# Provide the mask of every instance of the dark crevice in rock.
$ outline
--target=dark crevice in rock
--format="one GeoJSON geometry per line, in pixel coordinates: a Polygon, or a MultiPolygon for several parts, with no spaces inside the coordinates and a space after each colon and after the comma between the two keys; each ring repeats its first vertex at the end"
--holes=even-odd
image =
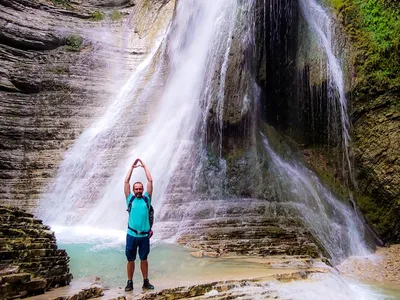
{"type": "Polygon", "coordinates": [[[24,37],[18,37],[21,35],[11,32],[6,32],[3,28],[0,32],[0,43],[8,46],[22,50],[52,50],[57,48],[66,44],[66,40],[63,38],[53,36],[50,33],[47,40],[31,38],[32,39],[27,39],[24,37]]]}
{"type": "Polygon", "coordinates": [[[106,1],[92,0],[88,0],[89,4],[92,6],[113,8],[114,7],[123,7],[127,8],[132,7],[136,5],[134,1],[132,0],[110,0],[106,1]]]}
{"type": "MultiPolygon", "coordinates": [[[[265,84],[265,101],[262,105],[262,111],[268,123],[279,130],[286,130],[292,125],[293,119],[293,114],[290,110],[296,106],[295,100],[296,86],[296,68],[295,64],[298,46],[297,47],[299,16],[299,12],[298,1],[284,0],[269,0],[270,3],[266,7],[266,13],[267,19],[266,23],[265,46],[266,57],[265,84]]],[[[293,127],[296,128],[295,123],[293,127]]]]}
{"type": "Polygon", "coordinates": [[[15,1],[5,0],[0,0],[0,4],[6,7],[8,7],[18,11],[23,11],[23,6],[16,4],[19,2],[15,1]]]}
{"type": "MultiPolygon", "coordinates": [[[[10,84],[12,85],[3,85],[1,81],[0,80],[0,91],[11,92],[20,92],[15,86],[11,84],[11,81],[10,84]]],[[[1,77],[0,79],[1,80],[1,77]]]]}

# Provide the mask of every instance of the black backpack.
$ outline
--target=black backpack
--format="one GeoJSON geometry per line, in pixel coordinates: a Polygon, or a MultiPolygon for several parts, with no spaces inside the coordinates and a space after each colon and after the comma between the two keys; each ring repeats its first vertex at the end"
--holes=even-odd
{"type": "MultiPolygon", "coordinates": [[[[148,199],[145,195],[142,195],[142,197],[146,204],[149,211],[149,215],[150,231],[146,232],[138,231],[130,227],[129,228],[129,224],[128,224],[128,228],[137,234],[149,234],[149,232],[150,232],[154,222],[154,210],[152,205],[149,206],[148,199]]],[[[130,214],[132,206],[132,203],[135,198],[135,196],[133,195],[130,200],[127,210],[129,214],[130,214]]]]}

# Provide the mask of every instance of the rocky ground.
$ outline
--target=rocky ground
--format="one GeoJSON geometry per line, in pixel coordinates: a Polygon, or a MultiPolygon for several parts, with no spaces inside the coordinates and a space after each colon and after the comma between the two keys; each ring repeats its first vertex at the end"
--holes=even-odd
{"type": "Polygon", "coordinates": [[[388,247],[378,248],[375,255],[365,258],[366,257],[361,258],[353,257],[337,267],[342,274],[373,282],[386,283],[392,283],[400,285],[400,244],[396,244],[388,247]]]}
{"type": "Polygon", "coordinates": [[[72,282],[70,286],[57,289],[42,295],[29,298],[29,300],[49,300],[88,299],[98,296],[99,291],[104,299],[116,300],[151,299],[211,299],[252,299],[261,297],[263,299],[280,299],[278,291],[271,284],[272,282],[281,283],[305,280],[309,279],[311,274],[328,272],[329,268],[318,267],[314,267],[315,260],[309,257],[303,256],[271,256],[263,258],[257,257],[244,257],[234,256],[229,258],[232,262],[239,261],[251,263],[256,262],[264,267],[259,269],[248,268],[247,272],[236,273],[231,271],[223,275],[219,274],[209,274],[205,275],[201,278],[170,282],[165,280],[156,280],[152,281],[157,288],[153,291],[143,292],[139,284],[135,283],[134,291],[126,293],[123,291],[123,287],[107,289],[103,289],[98,285],[102,283],[98,279],[92,286],[89,282],[76,281],[72,282]]]}

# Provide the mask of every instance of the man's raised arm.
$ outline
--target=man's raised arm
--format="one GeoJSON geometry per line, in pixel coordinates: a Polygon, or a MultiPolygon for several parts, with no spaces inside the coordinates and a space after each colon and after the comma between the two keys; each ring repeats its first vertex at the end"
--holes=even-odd
{"type": "Polygon", "coordinates": [[[130,192],[130,181],[133,170],[133,169],[137,167],[137,163],[139,160],[140,159],[136,159],[134,163],[132,165],[128,172],[124,181],[124,188],[125,198],[127,198],[129,196],[130,192]]]}
{"type": "Polygon", "coordinates": [[[147,180],[147,192],[150,197],[152,197],[153,186],[153,182],[152,177],[150,173],[150,172],[145,164],[139,159],[139,161],[144,169],[147,180]]]}

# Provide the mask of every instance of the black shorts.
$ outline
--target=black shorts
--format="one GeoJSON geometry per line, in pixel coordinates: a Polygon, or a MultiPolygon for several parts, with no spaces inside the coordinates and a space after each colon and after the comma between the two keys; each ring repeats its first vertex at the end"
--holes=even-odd
{"type": "Polygon", "coordinates": [[[126,242],[126,249],[125,253],[128,261],[134,261],[136,258],[138,248],[139,250],[139,256],[140,260],[147,260],[148,255],[150,252],[150,241],[149,237],[134,237],[128,234],[127,233],[126,242]]]}

